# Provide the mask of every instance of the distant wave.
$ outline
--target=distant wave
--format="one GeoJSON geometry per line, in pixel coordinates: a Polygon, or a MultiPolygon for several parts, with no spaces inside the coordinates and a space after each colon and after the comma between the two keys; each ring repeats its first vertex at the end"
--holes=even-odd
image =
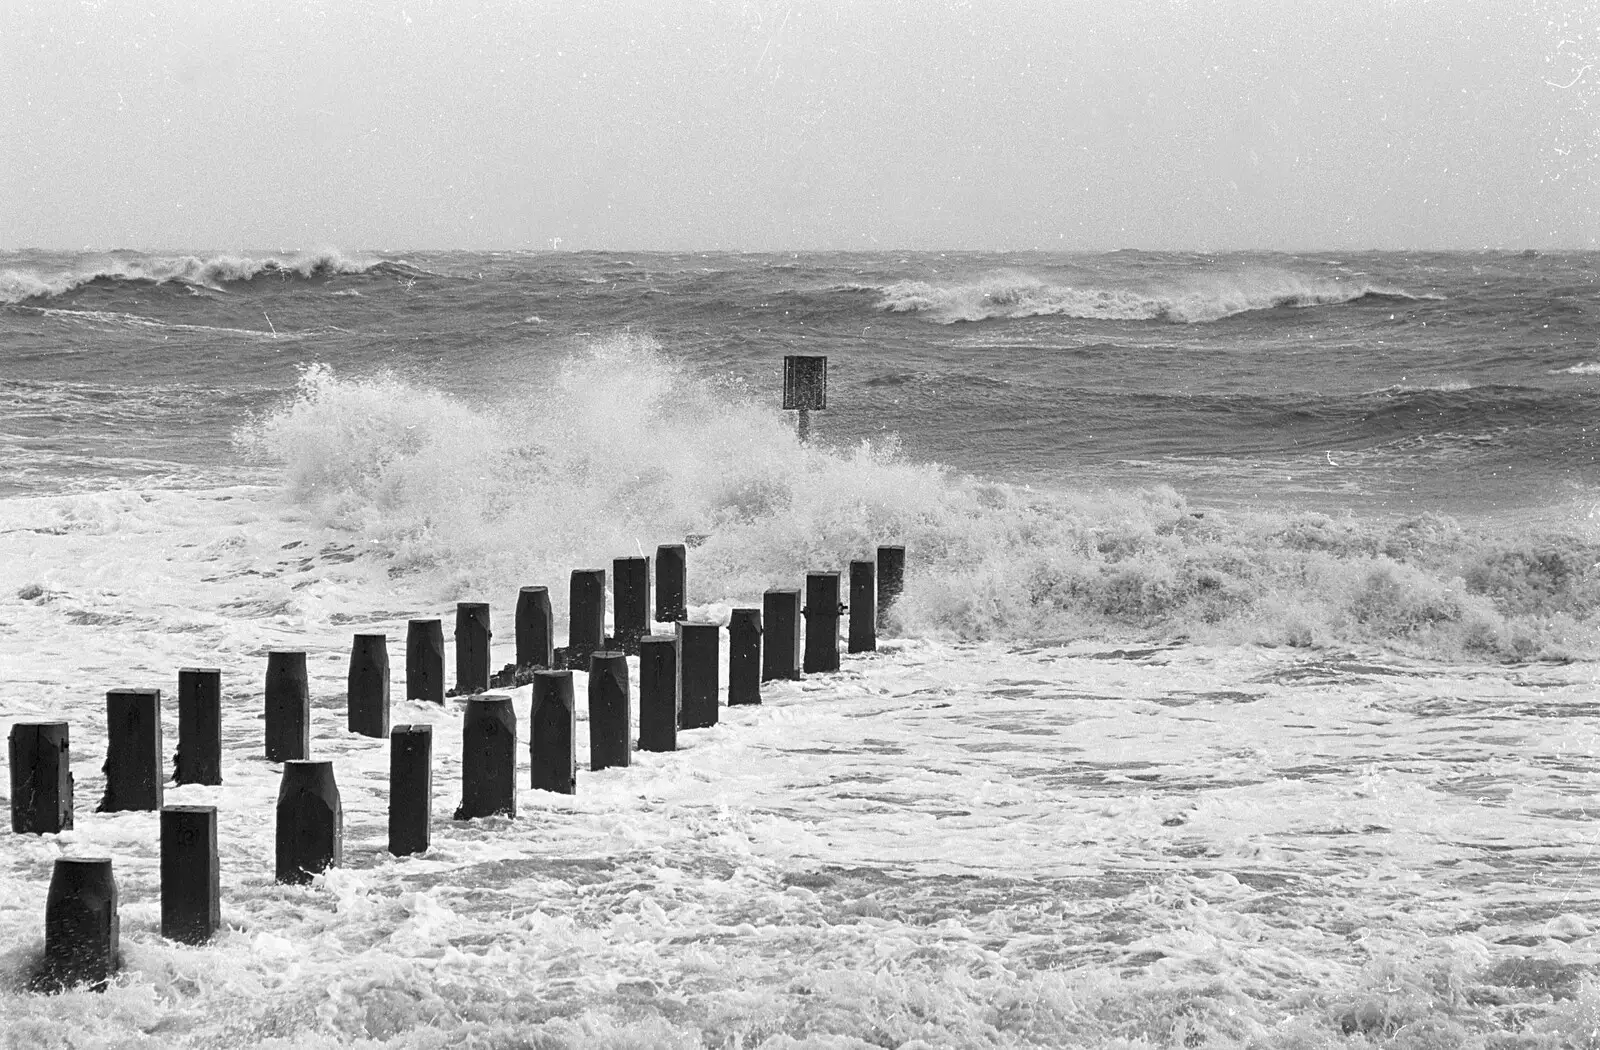
{"type": "Polygon", "coordinates": [[[138,282],[153,285],[170,285],[178,288],[224,290],[227,285],[248,282],[259,278],[310,279],[352,274],[391,273],[402,276],[424,273],[403,263],[381,260],[357,260],[331,250],[321,252],[259,257],[233,255],[150,257],[105,260],[87,269],[44,274],[30,270],[8,269],[0,272],[0,303],[17,303],[35,299],[57,297],[97,283],[138,282]]]}
{"type": "Polygon", "coordinates": [[[879,308],[890,313],[917,313],[939,323],[973,322],[996,318],[1059,316],[1091,320],[1160,320],[1181,323],[1208,322],[1255,311],[1337,305],[1364,300],[1411,301],[1433,298],[1368,283],[1350,283],[1277,271],[1189,279],[1182,284],[1164,288],[1092,287],[1053,284],[1023,272],[1003,271],[961,284],[938,285],[919,280],[871,288],[881,294],[879,308]]]}
{"type": "Polygon", "coordinates": [[[1550,374],[1593,375],[1600,375],[1600,362],[1583,362],[1564,368],[1550,370],[1550,374]]]}

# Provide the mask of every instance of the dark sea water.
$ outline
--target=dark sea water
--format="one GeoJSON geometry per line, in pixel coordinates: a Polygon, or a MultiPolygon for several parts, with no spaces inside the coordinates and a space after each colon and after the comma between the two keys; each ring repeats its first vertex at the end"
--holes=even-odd
{"type": "Polygon", "coordinates": [[[0,1047],[387,1048],[922,1047],[1545,1048],[1600,1046],[1600,714],[1599,254],[453,254],[172,255],[0,254],[0,721],[69,720],[78,803],[73,831],[0,838],[0,1047]],[[518,817],[451,820],[463,778],[462,707],[404,697],[406,621],[453,617],[456,601],[491,603],[495,667],[509,661],[518,588],[547,585],[565,638],[568,573],[689,537],[689,614],[709,623],[895,542],[907,547],[906,585],[874,653],[846,654],[840,672],[764,684],[761,706],[721,707],[718,727],[681,732],[679,752],[634,752],[631,767],[590,771],[585,674],[576,673],[578,795],[528,788],[529,687],[510,688],[519,722],[518,817]],[[223,930],[200,948],[162,938],[156,814],[99,811],[108,688],[163,688],[165,752],[176,742],[175,670],[193,665],[223,673],[223,784],[167,786],[166,803],[218,807],[223,930]],[[300,888],[272,881],[280,769],[260,751],[264,654],[280,647],[308,653],[313,756],[334,760],[345,820],[345,863],[300,888]],[[106,993],[33,994],[50,869],[60,855],[112,856],[122,902],[123,969],[106,993]],[[351,634],[387,635],[395,723],[434,727],[433,848],[407,859],[387,853],[388,742],[347,731],[351,634]],[[829,357],[828,405],[803,445],[779,403],[784,354],[829,357]]]}

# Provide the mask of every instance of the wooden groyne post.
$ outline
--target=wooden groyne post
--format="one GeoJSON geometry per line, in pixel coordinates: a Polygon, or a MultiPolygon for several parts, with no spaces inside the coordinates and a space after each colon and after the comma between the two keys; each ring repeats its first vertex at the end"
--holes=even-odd
{"type": "Polygon", "coordinates": [[[675,635],[650,635],[640,641],[639,719],[639,749],[643,751],[664,752],[676,750],[676,739],[679,718],[677,684],[677,639],[675,635]]]}
{"type": "Polygon", "coordinates": [[[276,810],[276,880],[281,883],[300,884],[312,882],[314,875],[342,864],[342,806],[331,760],[299,760],[285,761],[276,810]]]}
{"type": "Polygon", "coordinates": [[[273,763],[305,759],[309,752],[309,694],[305,651],[272,650],[268,654],[264,694],[265,698],[265,757],[273,763]]]}
{"type": "Polygon", "coordinates": [[[160,712],[161,694],[159,689],[147,688],[114,689],[107,693],[107,755],[104,766],[107,784],[98,811],[159,810],[162,803],[164,782],[160,712]]]}
{"type": "Polygon", "coordinates": [[[658,545],[655,561],[656,576],[655,621],[659,623],[674,623],[687,618],[686,593],[686,546],[682,544],[658,545]]]}
{"type": "Polygon", "coordinates": [[[628,767],[631,763],[631,733],[632,711],[626,653],[619,651],[598,650],[591,655],[588,683],[588,700],[591,760],[591,770],[596,771],[612,767],[628,767]]]}
{"type": "Polygon", "coordinates": [[[805,638],[803,668],[805,673],[831,672],[839,670],[838,623],[845,606],[840,600],[841,575],[837,572],[813,572],[807,574],[805,617],[805,638]]]}
{"type": "Polygon", "coordinates": [[[406,698],[443,705],[445,699],[444,642],[441,619],[413,619],[408,621],[406,661],[406,698]]]}
{"type": "Polygon", "coordinates": [[[497,694],[472,696],[467,700],[463,717],[462,780],[462,799],[453,816],[457,820],[466,820],[494,815],[516,816],[516,717],[511,696],[497,694]]]}
{"type": "Polygon", "coordinates": [[[903,591],[905,549],[904,545],[881,545],[877,549],[876,616],[878,631],[887,630],[889,612],[903,591]]]}
{"type": "Polygon", "coordinates": [[[160,864],[161,932],[164,937],[190,944],[200,944],[209,940],[220,926],[220,876],[217,835],[217,809],[210,806],[166,806],[160,812],[160,864]]]}
{"type": "Polygon", "coordinates": [[[394,856],[404,856],[428,851],[431,840],[431,811],[432,799],[431,756],[432,726],[427,723],[394,726],[390,735],[390,792],[388,816],[388,850],[394,856]]]}
{"type": "Polygon", "coordinates": [[[613,562],[613,576],[614,636],[620,648],[629,655],[638,655],[640,640],[650,633],[651,611],[650,558],[640,556],[616,558],[613,562]]]}
{"type": "Polygon", "coordinates": [[[679,728],[684,730],[715,726],[718,722],[720,627],[716,623],[680,621],[676,624],[678,676],[679,728]]]}
{"type": "Polygon", "coordinates": [[[390,673],[386,634],[355,634],[353,640],[347,682],[347,727],[350,732],[382,739],[390,734],[390,673]]]}
{"type": "Polygon", "coordinates": [[[763,596],[764,624],[762,674],[763,681],[780,680],[797,680],[802,677],[801,664],[801,590],[779,588],[767,590],[763,596]]]}
{"type": "Polygon", "coordinates": [[[221,703],[220,668],[181,668],[178,673],[178,746],[173,758],[175,784],[221,785],[221,703]]]}
{"type": "Polygon", "coordinates": [[[457,604],[457,614],[455,632],[456,666],[456,695],[480,694],[489,687],[490,669],[490,645],[492,636],[489,604],[482,602],[462,602],[457,604]]]}
{"type": "Polygon", "coordinates": [[[797,411],[797,436],[802,443],[808,440],[810,429],[810,412],[826,410],[827,376],[827,356],[786,355],[784,359],[783,392],[783,409],[797,411]]]}
{"type": "Polygon", "coordinates": [[[531,787],[564,794],[576,794],[576,720],[571,670],[535,671],[533,678],[530,734],[531,787]]]}
{"type": "Polygon", "coordinates": [[[728,627],[729,647],[728,706],[755,704],[761,704],[760,684],[762,679],[762,610],[753,608],[737,608],[732,610],[728,627]]]}
{"type": "Polygon", "coordinates": [[[60,991],[83,984],[95,991],[104,991],[120,965],[120,928],[117,887],[110,857],[62,857],[55,860],[47,896],[45,918],[45,953],[37,984],[45,991],[60,991]]]}
{"type": "Polygon", "coordinates": [[[543,586],[524,586],[519,591],[515,622],[516,640],[516,667],[552,668],[554,662],[554,640],[553,617],[548,588],[543,586]]]}
{"type": "Polygon", "coordinates": [[[589,657],[594,651],[604,648],[605,630],[605,569],[574,569],[571,574],[569,589],[569,643],[565,650],[564,666],[573,670],[586,671],[589,666],[589,657]]]}
{"type": "Polygon", "coordinates": [[[849,613],[847,651],[851,653],[870,652],[876,651],[876,603],[875,562],[870,560],[855,560],[850,562],[849,575],[849,613]]]}
{"type": "Polygon", "coordinates": [[[74,783],[70,765],[70,727],[66,721],[18,722],[11,727],[8,743],[10,774],[10,803],[12,832],[20,834],[53,834],[74,828],[74,783]]]}

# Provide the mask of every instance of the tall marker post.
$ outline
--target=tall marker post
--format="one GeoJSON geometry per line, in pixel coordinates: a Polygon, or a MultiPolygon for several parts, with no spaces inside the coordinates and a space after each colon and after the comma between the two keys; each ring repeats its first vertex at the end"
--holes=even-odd
{"type": "Polygon", "coordinates": [[[784,362],[783,410],[797,410],[797,436],[802,443],[808,440],[810,427],[810,412],[826,410],[827,378],[827,356],[785,355],[784,362]]]}

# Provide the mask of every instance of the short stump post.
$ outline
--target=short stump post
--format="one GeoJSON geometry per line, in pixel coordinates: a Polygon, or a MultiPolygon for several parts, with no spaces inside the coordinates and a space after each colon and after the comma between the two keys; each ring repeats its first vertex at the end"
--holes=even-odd
{"type": "Polygon", "coordinates": [[[802,677],[801,664],[801,643],[802,603],[800,589],[768,589],[763,596],[764,627],[762,681],[781,680],[798,680],[802,677]]]}
{"type": "Polygon", "coordinates": [[[431,840],[431,748],[432,726],[428,724],[397,725],[391,730],[390,792],[388,816],[388,851],[397,857],[428,851],[431,840]]]}
{"type": "Polygon", "coordinates": [[[576,721],[571,670],[535,671],[533,678],[530,735],[531,783],[532,788],[566,794],[576,794],[576,721]]]}
{"type": "Polygon", "coordinates": [[[59,991],[85,984],[93,991],[104,991],[120,964],[118,894],[110,858],[64,857],[56,859],[47,896],[45,919],[45,954],[38,984],[46,991],[59,991]]]}
{"type": "Polygon", "coordinates": [[[679,719],[677,685],[677,639],[675,635],[651,635],[642,639],[640,645],[639,718],[639,749],[643,751],[663,752],[676,750],[676,738],[679,719]]]}
{"type": "Polygon", "coordinates": [[[455,635],[456,661],[456,695],[481,693],[489,687],[490,667],[490,608],[488,603],[478,602],[458,602],[455,635]]]}
{"type": "Polygon", "coordinates": [[[611,767],[628,767],[631,763],[631,732],[632,711],[626,654],[620,651],[598,650],[591,655],[588,683],[588,704],[591,758],[591,770],[596,771],[611,767]]]}
{"type": "Polygon", "coordinates": [[[200,944],[209,940],[220,926],[220,878],[217,835],[217,809],[209,806],[168,806],[161,809],[160,828],[161,931],[163,937],[191,944],[200,944]]]}
{"type": "Polygon", "coordinates": [[[113,689],[107,693],[108,746],[105,764],[106,786],[98,811],[160,810],[163,796],[162,755],[159,688],[113,689]]]}
{"type": "Polygon", "coordinates": [[[715,726],[718,722],[720,626],[714,623],[680,621],[676,626],[678,649],[678,685],[680,729],[691,729],[715,726]]]}
{"type": "Polygon", "coordinates": [[[455,820],[466,820],[494,815],[516,816],[516,717],[511,696],[498,694],[485,694],[467,699],[463,720],[462,781],[462,800],[454,814],[455,820]]]}
{"type": "Polygon", "coordinates": [[[390,681],[386,634],[355,634],[353,641],[347,680],[347,727],[350,732],[383,739],[390,734],[390,681]]]}
{"type": "Polygon", "coordinates": [[[687,617],[686,592],[686,546],[682,544],[658,546],[655,560],[656,574],[655,621],[663,623],[674,623],[687,617]]]}
{"type": "Polygon", "coordinates": [[[73,828],[74,808],[74,782],[70,767],[69,723],[64,721],[14,723],[9,734],[10,800],[12,832],[20,834],[52,834],[73,828]]]}
{"type": "Polygon", "coordinates": [[[289,760],[285,762],[276,811],[276,880],[281,883],[302,884],[311,882],[314,875],[342,864],[342,807],[332,762],[328,760],[289,760]]]}
{"type": "Polygon", "coordinates": [[[805,673],[830,672],[839,670],[839,620],[844,607],[840,600],[841,573],[836,572],[816,572],[807,574],[805,618],[805,641],[803,667],[805,673]]]}
{"type": "Polygon", "coordinates": [[[574,569],[571,574],[569,589],[569,643],[565,650],[565,667],[573,670],[586,671],[589,666],[589,657],[594,651],[605,647],[605,569],[574,569]]]}
{"type": "Polygon", "coordinates": [[[624,557],[613,559],[613,574],[614,636],[622,650],[631,655],[638,655],[640,639],[650,633],[651,611],[650,561],[648,557],[624,557]]]}
{"type": "Polygon", "coordinates": [[[280,762],[305,759],[309,752],[309,694],[305,652],[275,650],[268,653],[265,687],[265,756],[269,761],[280,762]]]}
{"type": "Polygon", "coordinates": [[[553,617],[548,588],[543,586],[524,586],[519,592],[515,623],[516,639],[516,667],[551,668],[554,661],[554,644],[553,617]]]}
{"type": "Polygon", "coordinates": [[[888,627],[888,617],[891,609],[903,591],[905,548],[901,545],[886,545],[877,547],[877,629],[884,632],[888,627]]]}
{"type": "Polygon", "coordinates": [[[221,785],[221,737],[220,668],[181,668],[178,677],[178,701],[179,717],[178,746],[173,758],[175,784],[221,785]]]}
{"type": "Polygon", "coordinates": [[[876,600],[875,561],[857,560],[850,563],[849,586],[849,618],[847,652],[854,653],[876,651],[876,600]]]}
{"type": "Polygon", "coordinates": [[[409,619],[408,624],[406,665],[406,698],[443,705],[445,697],[444,642],[441,619],[409,619]]]}
{"type": "Polygon", "coordinates": [[[760,704],[762,628],[761,610],[750,608],[737,608],[732,610],[728,628],[729,650],[728,703],[730,707],[735,705],[760,704]]]}

